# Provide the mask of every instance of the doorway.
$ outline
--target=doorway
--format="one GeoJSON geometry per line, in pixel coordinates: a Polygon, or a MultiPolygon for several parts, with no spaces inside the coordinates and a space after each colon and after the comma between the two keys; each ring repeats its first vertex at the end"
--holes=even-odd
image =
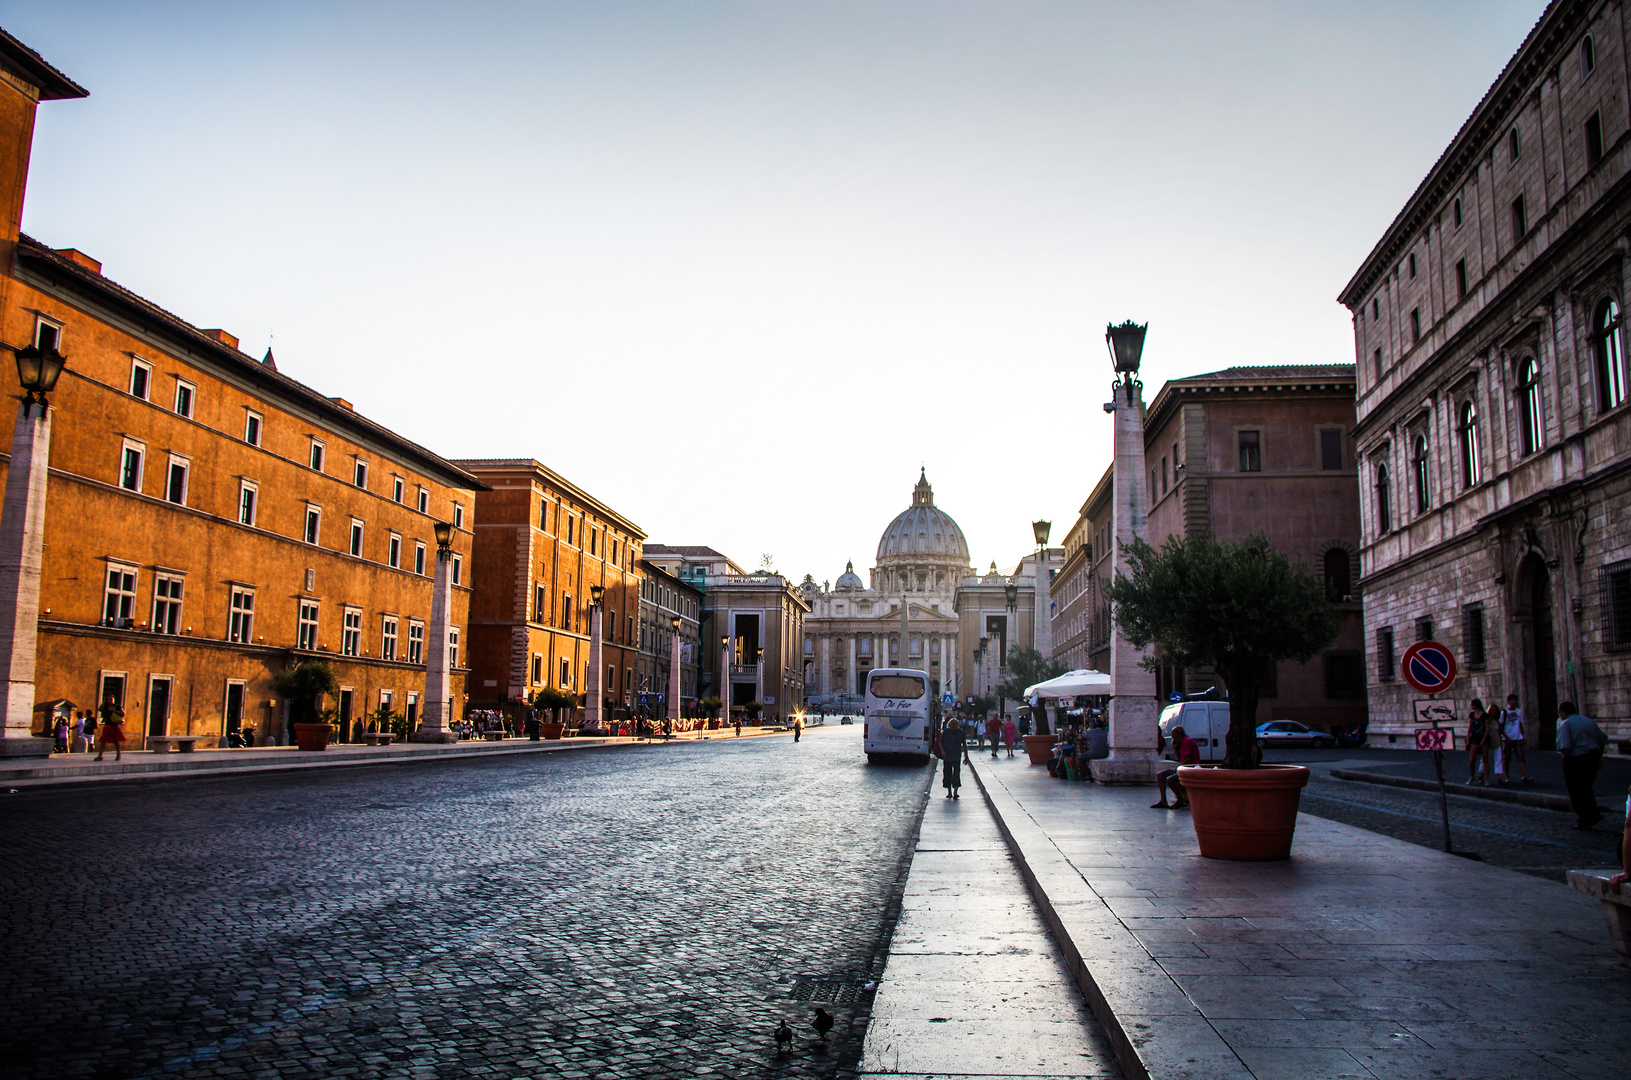
{"type": "Polygon", "coordinates": [[[229,737],[241,734],[245,692],[245,683],[236,681],[227,683],[224,710],[225,734],[229,737]]]}
{"type": "Polygon", "coordinates": [[[342,687],[339,692],[338,703],[339,741],[343,743],[348,743],[352,741],[352,735],[354,700],[354,688],[342,687]]]}
{"type": "Polygon", "coordinates": [[[1520,600],[1528,609],[1519,616],[1527,616],[1527,624],[1523,629],[1525,668],[1528,676],[1522,693],[1524,704],[1533,706],[1532,716],[1538,726],[1538,747],[1543,750],[1555,750],[1555,721],[1559,699],[1556,675],[1554,625],[1550,574],[1545,562],[1537,555],[1531,554],[1520,564],[1520,600]]]}
{"type": "Polygon", "coordinates": [[[167,726],[170,709],[172,681],[169,677],[151,677],[148,697],[147,718],[147,735],[163,736],[168,734],[167,726]]]}

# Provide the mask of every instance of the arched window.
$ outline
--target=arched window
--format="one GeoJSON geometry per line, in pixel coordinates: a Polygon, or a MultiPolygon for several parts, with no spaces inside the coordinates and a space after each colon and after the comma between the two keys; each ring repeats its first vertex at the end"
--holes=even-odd
{"type": "Polygon", "coordinates": [[[1415,503],[1417,513],[1425,513],[1431,506],[1429,487],[1429,468],[1426,435],[1418,435],[1413,444],[1412,465],[1415,490],[1415,503]]]}
{"type": "Polygon", "coordinates": [[[1391,495],[1389,471],[1386,464],[1377,464],[1376,469],[1376,489],[1378,534],[1386,533],[1392,530],[1391,509],[1391,495]]]}
{"type": "Polygon", "coordinates": [[[1623,351],[1621,341],[1621,314],[1616,301],[1607,298],[1598,307],[1594,324],[1595,339],[1594,344],[1596,376],[1600,411],[1606,411],[1615,407],[1626,399],[1626,381],[1623,351]]]}
{"type": "Polygon", "coordinates": [[[1351,575],[1351,563],[1349,553],[1340,547],[1333,547],[1324,555],[1324,581],[1327,600],[1333,603],[1340,603],[1350,591],[1351,575]]]}
{"type": "Polygon", "coordinates": [[[1520,362],[1518,376],[1518,405],[1520,428],[1520,453],[1526,455],[1537,452],[1541,447],[1544,432],[1538,364],[1533,356],[1526,356],[1520,362]]]}
{"type": "Polygon", "coordinates": [[[1470,399],[1462,404],[1459,415],[1458,431],[1462,474],[1464,488],[1469,489],[1477,485],[1481,479],[1481,453],[1476,404],[1470,399]]]}
{"type": "Polygon", "coordinates": [[[1579,53],[1582,78],[1590,75],[1595,67],[1595,49],[1593,37],[1589,34],[1582,39],[1579,53]]]}

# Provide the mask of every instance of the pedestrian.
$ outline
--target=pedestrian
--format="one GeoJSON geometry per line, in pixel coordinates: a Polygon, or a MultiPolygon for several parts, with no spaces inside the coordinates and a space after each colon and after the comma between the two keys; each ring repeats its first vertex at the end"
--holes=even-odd
{"type": "Polygon", "coordinates": [[[948,721],[937,742],[943,761],[943,785],[946,789],[946,797],[952,799],[960,799],[958,790],[961,785],[961,764],[968,759],[965,734],[961,723],[954,717],[948,721]]]}
{"type": "Polygon", "coordinates": [[[85,752],[89,753],[95,747],[97,724],[96,717],[94,711],[88,710],[81,710],[84,723],[85,752]]]}
{"type": "Polygon", "coordinates": [[[1533,783],[1527,772],[1525,748],[1525,721],[1517,694],[1508,694],[1506,707],[1500,714],[1502,753],[1507,756],[1506,775],[1510,780],[1514,759],[1521,774],[1521,783],[1533,783]]]}
{"type": "Polygon", "coordinates": [[[54,752],[68,753],[70,726],[66,715],[58,715],[53,726],[54,746],[54,752]]]}
{"type": "MultiPolygon", "coordinates": [[[[1158,773],[1157,780],[1160,799],[1150,808],[1185,808],[1189,806],[1189,800],[1178,778],[1178,766],[1200,764],[1199,747],[1195,740],[1187,736],[1182,726],[1172,728],[1172,750],[1177,764],[1174,768],[1158,773]],[[1173,791],[1174,803],[1169,805],[1167,801],[1167,788],[1170,784],[1173,791]]],[[[1158,750],[1161,738],[1158,730],[1158,750]]]]}
{"type": "Polygon", "coordinates": [[[742,719],[741,714],[734,714],[733,718],[735,733],[735,737],[740,737],[742,729],[742,719]]]}
{"type": "Polygon", "coordinates": [[[1002,736],[1007,749],[1007,757],[1013,757],[1017,734],[1016,727],[1012,718],[1005,718],[1002,728],[1002,736]]]}
{"type": "Polygon", "coordinates": [[[1594,784],[1607,743],[1606,737],[1596,723],[1579,713],[1571,700],[1559,703],[1556,745],[1561,755],[1565,783],[1577,820],[1574,829],[1589,830],[1603,817],[1595,802],[1594,784]]]}
{"type": "Polygon", "coordinates": [[[798,743],[801,739],[803,725],[801,716],[795,715],[792,725],[795,743],[798,743]]]}
{"type": "Polygon", "coordinates": [[[103,760],[107,746],[112,744],[116,752],[116,762],[122,757],[122,744],[125,738],[122,728],[124,712],[110,694],[105,700],[101,708],[101,730],[98,742],[98,751],[97,761],[103,760]]]}
{"type": "Polygon", "coordinates": [[[70,752],[88,752],[89,745],[85,740],[85,717],[84,710],[79,710],[75,713],[70,726],[70,739],[69,748],[70,752]]]}
{"type": "Polygon", "coordinates": [[[1486,786],[1490,763],[1490,719],[1480,699],[1474,698],[1469,716],[1467,738],[1469,773],[1468,786],[1476,782],[1486,786]]]}
{"type": "Polygon", "coordinates": [[[987,720],[985,735],[990,744],[991,756],[994,760],[998,757],[1001,723],[996,715],[992,714],[987,720]]]}

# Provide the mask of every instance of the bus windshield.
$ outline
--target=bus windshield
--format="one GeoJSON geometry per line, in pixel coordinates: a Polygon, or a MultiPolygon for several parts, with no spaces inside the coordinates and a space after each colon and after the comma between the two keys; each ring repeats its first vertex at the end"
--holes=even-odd
{"type": "Polygon", "coordinates": [[[907,700],[922,697],[925,692],[925,682],[921,677],[895,674],[875,676],[868,687],[874,697],[907,700]]]}

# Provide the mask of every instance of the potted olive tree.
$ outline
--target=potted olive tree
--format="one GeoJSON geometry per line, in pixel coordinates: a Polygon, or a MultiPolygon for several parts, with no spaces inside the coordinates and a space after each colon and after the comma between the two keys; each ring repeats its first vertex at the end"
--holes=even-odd
{"type": "Polygon", "coordinates": [[[1275,859],[1289,856],[1301,790],[1310,775],[1304,766],[1260,765],[1255,733],[1260,692],[1271,666],[1282,659],[1305,663],[1335,640],[1339,624],[1320,579],[1305,564],[1294,563],[1259,534],[1229,544],[1201,535],[1169,538],[1158,552],[1142,539],[1124,547],[1130,574],[1118,574],[1107,590],[1117,625],[1136,648],[1155,647],[1147,665],[1163,662],[1190,668],[1211,665],[1229,690],[1230,716],[1224,759],[1219,767],[1181,766],[1178,776],[1190,795],[1195,829],[1203,856],[1234,859],[1275,859]]]}
{"type": "Polygon", "coordinates": [[[552,687],[547,687],[538,691],[534,696],[533,705],[540,710],[551,710],[553,717],[553,721],[540,724],[540,736],[545,739],[559,739],[563,737],[566,725],[561,719],[561,710],[575,707],[577,699],[575,695],[552,687]]]}
{"type": "Polygon", "coordinates": [[[331,667],[322,660],[307,660],[278,672],[272,682],[274,690],[289,702],[290,720],[297,746],[302,750],[324,751],[335,729],[327,714],[318,703],[323,695],[338,694],[338,682],[331,667]]]}
{"type": "MultiPolygon", "coordinates": [[[[1008,650],[1006,675],[998,686],[998,698],[1025,701],[1024,693],[1027,687],[1055,678],[1065,673],[1066,666],[1058,661],[1043,657],[1038,650],[1024,647],[1015,647],[1008,650]]],[[[1051,757],[1056,735],[1050,733],[1045,707],[1033,710],[1034,731],[1021,737],[1031,764],[1043,764],[1051,757]]],[[[975,703],[981,718],[988,711],[997,708],[1000,702],[994,701],[982,706],[978,697],[975,703]]]]}

